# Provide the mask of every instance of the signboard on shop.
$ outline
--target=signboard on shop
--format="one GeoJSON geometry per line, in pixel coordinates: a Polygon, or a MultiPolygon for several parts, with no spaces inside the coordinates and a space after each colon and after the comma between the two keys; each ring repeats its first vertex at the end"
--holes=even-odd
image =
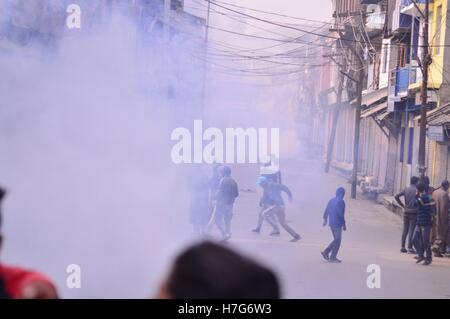
{"type": "Polygon", "coordinates": [[[431,141],[432,140],[439,142],[445,142],[444,127],[441,125],[438,126],[429,126],[428,129],[428,137],[431,141]]]}

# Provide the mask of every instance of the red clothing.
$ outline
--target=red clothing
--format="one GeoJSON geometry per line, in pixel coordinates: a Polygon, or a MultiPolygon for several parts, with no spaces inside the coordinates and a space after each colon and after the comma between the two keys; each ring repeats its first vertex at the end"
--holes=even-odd
{"type": "Polygon", "coordinates": [[[10,297],[10,298],[15,299],[21,298],[23,289],[25,287],[32,282],[40,282],[50,286],[52,289],[56,290],[54,285],[49,278],[42,274],[34,271],[27,270],[17,267],[7,266],[0,264],[0,278],[4,279],[6,291],[10,297]]]}

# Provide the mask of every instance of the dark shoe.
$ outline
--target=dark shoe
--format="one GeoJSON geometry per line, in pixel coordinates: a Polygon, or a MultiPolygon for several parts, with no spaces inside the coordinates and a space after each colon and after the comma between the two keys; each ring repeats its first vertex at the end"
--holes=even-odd
{"type": "Polygon", "coordinates": [[[278,231],[273,231],[268,235],[273,236],[279,236],[280,234],[280,232],[278,231]]]}
{"type": "Polygon", "coordinates": [[[417,258],[416,264],[418,264],[425,260],[425,258],[420,256],[417,258]]]}
{"type": "Polygon", "coordinates": [[[409,250],[408,248],[408,253],[411,254],[416,254],[416,251],[415,250],[410,248],[409,250]]]}
{"type": "Polygon", "coordinates": [[[421,258],[418,256],[414,256],[413,258],[417,260],[417,259],[421,258]]]}
{"type": "Polygon", "coordinates": [[[327,261],[329,260],[329,256],[323,251],[322,250],[321,254],[323,258],[327,261]]]}
{"type": "Polygon", "coordinates": [[[401,248],[400,252],[403,253],[407,253],[408,252],[406,248],[401,248]]]}
{"type": "Polygon", "coordinates": [[[260,233],[260,229],[256,228],[251,230],[253,231],[252,232],[258,233],[259,234],[260,233]]]}
{"type": "Polygon", "coordinates": [[[300,237],[302,236],[298,235],[296,236],[291,240],[289,241],[292,242],[296,242],[300,240],[302,238],[300,237]]]}
{"type": "Polygon", "coordinates": [[[423,265],[427,266],[431,264],[431,261],[430,260],[426,260],[423,264],[423,265]]]}
{"type": "Polygon", "coordinates": [[[329,261],[331,263],[341,263],[341,260],[340,260],[336,258],[330,258],[329,261]]]}
{"type": "Polygon", "coordinates": [[[433,253],[434,257],[440,258],[445,257],[438,251],[437,250],[434,254],[433,253]]]}

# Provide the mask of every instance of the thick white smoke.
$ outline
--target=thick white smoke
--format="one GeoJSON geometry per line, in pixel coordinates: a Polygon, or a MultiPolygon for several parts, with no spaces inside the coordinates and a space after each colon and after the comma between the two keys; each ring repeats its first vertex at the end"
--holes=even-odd
{"type": "MultiPolygon", "coordinates": [[[[91,22],[86,30],[62,32],[56,46],[51,47],[34,42],[22,45],[11,44],[3,33],[2,45],[10,43],[10,48],[1,50],[0,63],[0,181],[10,192],[5,205],[4,245],[0,260],[38,268],[52,277],[56,282],[62,297],[147,297],[155,291],[171,255],[189,241],[191,229],[188,220],[188,198],[185,181],[191,168],[172,164],[170,132],[178,126],[190,127],[199,114],[202,74],[201,59],[191,58],[199,53],[198,41],[181,34],[173,38],[169,44],[159,41],[143,41],[132,20],[123,16],[119,7],[116,12],[103,15],[101,20],[91,22]],[[66,285],[66,267],[70,264],[80,264],[82,273],[82,289],[68,289],[66,285]]],[[[267,97],[264,87],[246,87],[218,79],[210,72],[207,79],[209,83],[205,124],[217,127],[291,127],[291,123],[282,123],[283,113],[277,118],[267,117],[268,111],[260,108],[259,102],[267,97]]],[[[13,14],[6,9],[1,16],[2,23],[11,18],[13,14]]],[[[240,184],[254,185],[252,176],[240,184]]],[[[28,10],[29,18],[38,13],[28,10]]],[[[284,96],[286,104],[292,98],[284,96]]]]}

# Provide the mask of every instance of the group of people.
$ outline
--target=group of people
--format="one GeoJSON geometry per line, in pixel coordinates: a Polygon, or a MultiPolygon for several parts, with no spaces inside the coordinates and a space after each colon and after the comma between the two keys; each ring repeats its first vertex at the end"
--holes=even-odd
{"type": "MultiPolygon", "coordinates": [[[[198,174],[189,185],[191,192],[190,219],[194,229],[194,232],[203,235],[209,235],[214,225],[217,227],[221,234],[223,241],[227,241],[231,236],[231,223],[233,215],[233,206],[236,199],[239,195],[238,185],[231,175],[231,170],[229,166],[225,166],[214,165],[212,177],[208,179],[198,174]]],[[[290,201],[292,200],[292,193],[286,185],[281,184],[280,172],[274,174],[260,175],[256,184],[262,188],[263,194],[259,202],[260,209],[257,226],[252,232],[260,233],[263,222],[266,221],[272,226],[273,230],[270,234],[272,236],[280,235],[280,228],[278,224],[292,236],[292,242],[300,240],[301,236],[291,227],[287,224],[286,219],[285,206],[282,193],[286,193],[290,201]]]]}
{"type": "MultiPolygon", "coordinates": [[[[231,235],[231,223],[233,212],[233,204],[239,194],[237,184],[231,176],[231,169],[227,166],[214,165],[212,179],[199,178],[196,183],[191,184],[192,192],[190,214],[192,223],[194,227],[194,232],[206,235],[211,231],[211,227],[215,224],[222,235],[223,241],[227,241],[231,235]]],[[[257,234],[261,233],[262,226],[265,220],[272,228],[269,236],[280,236],[280,226],[292,237],[291,242],[298,242],[302,237],[286,222],[286,209],[282,194],[285,193],[291,202],[293,198],[292,193],[288,187],[281,183],[281,174],[279,170],[268,172],[261,172],[256,184],[262,189],[262,196],[259,201],[260,208],[256,228],[251,230],[257,234]]],[[[341,244],[342,232],[346,230],[345,219],[345,203],[344,199],[345,189],[340,186],[336,192],[336,196],[329,201],[324,214],[324,226],[329,225],[332,234],[333,240],[325,250],[320,252],[327,262],[338,263],[342,261],[336,258],[341,244]]]]}
{"type": "MultiPolygon", "coordinates": [[[[272,270],[261,264],[228,248],[216,243],[206,241],[193,245],[180,253],[173,263],[158,289],[156,289],[154,297],[159,299],[216,298],[220,299],[231,298],[271,299],[280,298],[280,288],[278,279],[272,270]],[[211,259],[217,262],[211,263],[211,259]]],[[[57,287],[50,278],[40,272],[20,267],[7,265],[0,261],[0,299],[55,299],[59,298],[57,287]]],[[[1,204],[7,192],[0,187],[0,247],[1,243],[2,217],[1,204]]]]}
{"type": "MultiPolygon", "coordinates": [[[[261,208],[258,218],[257,227],[251,231],[259,234],[264,221],[268,222],[272,228],[271,236],[276,236],[280,234],[280,230],[277,224],[279,223],[292,237],[291,242],[295,242],[301,239],[301,236],[287,224],[286,219],[284,202],[281,194],[285,192],[291,202],[293,197],[289,188],[281,183],[281,177],[279,173],[265,176],[263,175],[258,178],[257,183],[264,191],[259,204],[261,208]]],[[[339,263],[342,261],[336,258],[341,244],[342,232],[346,230],[345,215],[345,200],[344,202],[345,190],[343,187],[339,187],[336,192],[336,196],[329,200],[323,216],[324,221],[323,226],[329,225],[333,238],[333,240],[321,254],[326,261],[333,263],[339,263]]]]}
{"type": "Polygon", "coordinates": [[[410,181],[410,185],[399,193],[395,195],[395,199],[399,205],[403,208],[403,230],[401,238],[401,253],[406,253],[415,254],[416,263],[421,263],[424,265],[431,265],[433,256],[439,258],[446,256],[450,258],[450,245],[449,190],[450,183],[446,180],[442,182],[440,187],[436,189],[430,186],[430,179],[426,176],[420,178],[413,176],[410,181]]]}

